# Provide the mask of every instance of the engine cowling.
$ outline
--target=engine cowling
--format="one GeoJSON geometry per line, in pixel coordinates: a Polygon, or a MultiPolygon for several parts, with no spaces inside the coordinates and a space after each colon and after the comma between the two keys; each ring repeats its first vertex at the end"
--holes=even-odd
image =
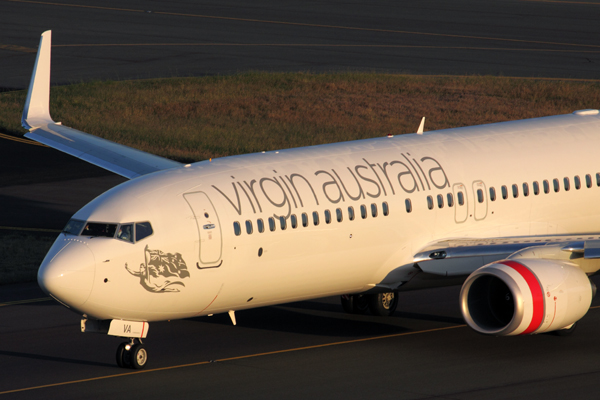
{"type": "Polygon", "coordinates": [[[566,262],[540,259],[519,259],[494,262],[478,269],[469,276],[463,285],[460,296],[461,311],[466,322],[473,329],[481,333],[502,336],[532,334],[558,330],[568,327],[583,317],[589,309],[593,295],[593,286],[586,274],[578,268],[566,262]]]}

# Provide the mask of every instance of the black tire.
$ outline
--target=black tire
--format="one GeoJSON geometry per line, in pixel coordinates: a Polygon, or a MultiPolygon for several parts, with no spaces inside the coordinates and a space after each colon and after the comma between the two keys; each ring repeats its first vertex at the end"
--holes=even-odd
{"type": "Polygon", "coordinates": [[[368,304],[369,309],[373,315],[378,316],[388,316],[394,313],[397,307],[398,303],[398,297],[396,292],[388,292],[386,293],[381,293],[369,295],[368,304]]]}
{"type": "Polygon", "coordinates": [[[369,308],[367,296],[363,295],[342,295],[341,300],[342,306],[345,312],[351,314],[365,314],[369,308]]]}
{"type": "Polygon", "coordinates": [[[147,352],[143,345],[139,344],[135,344],[130,350],[130,360],[131,368],[136,369],[140,369],[144,368],[147,362],[147,352]]]}
{"type": "Polygon", "coordinates": [[[556,336],[564,337],[572,335],[575,330],[577,326],[577,322],[570,327],[566,329],[561,329],[556,331],[552,331],[551,333],[556,336]]]}
{"type": "Polygon", "coordinates": [[[116,356],[116,360],[117,364],[120,368],[124,368],[128,367],[129,357],[128,351],[127,351],[125,347],[129,343],[125,342],[119,345],[117,349],[116,356]]]}

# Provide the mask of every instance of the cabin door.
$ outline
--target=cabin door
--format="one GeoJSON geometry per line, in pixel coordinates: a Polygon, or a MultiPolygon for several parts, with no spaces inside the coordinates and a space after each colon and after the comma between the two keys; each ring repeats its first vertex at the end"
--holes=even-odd
{"type": "Polygon", "coordinates": [[[220,222],[213,205],[206,193],[202,192],[184,193],[184,198],[192,210],[198,231],[199,242],[199,261],[197,264],[198,269],[209,268],[215,268],[220,266],[222,262],[222,239],[220,222]]]}

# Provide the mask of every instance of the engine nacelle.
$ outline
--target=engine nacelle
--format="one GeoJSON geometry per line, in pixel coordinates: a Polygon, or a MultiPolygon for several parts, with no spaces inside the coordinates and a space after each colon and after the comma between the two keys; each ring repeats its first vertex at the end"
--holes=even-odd
{"type": "Polygon", "coordinates": [[[481,333],[501,336],[531,334],[558,330],[568,327],[583,317],[589,309],[593,295],[592,283],[582,270],[566,262],[540,259],[519,259],[498,261],[479,268],[468,277],[462,288],[460,296],[461,311],[466,322],[473,329],[481,333]]]}

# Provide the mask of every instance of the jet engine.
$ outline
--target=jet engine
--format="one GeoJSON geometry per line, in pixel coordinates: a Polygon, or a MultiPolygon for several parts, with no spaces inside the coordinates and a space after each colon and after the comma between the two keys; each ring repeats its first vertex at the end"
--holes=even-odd
{"type": "Polygon", "coordinates": [[[543,259],[519,259],[498,261],[479,268],[469,276],[463,285],[460,296],[461,311],[467,324],[477,332],[499,336],[541,333],[568,328],[584,316],[590,307],[595,287],[583,271],[570,263],[543,259]]]}

